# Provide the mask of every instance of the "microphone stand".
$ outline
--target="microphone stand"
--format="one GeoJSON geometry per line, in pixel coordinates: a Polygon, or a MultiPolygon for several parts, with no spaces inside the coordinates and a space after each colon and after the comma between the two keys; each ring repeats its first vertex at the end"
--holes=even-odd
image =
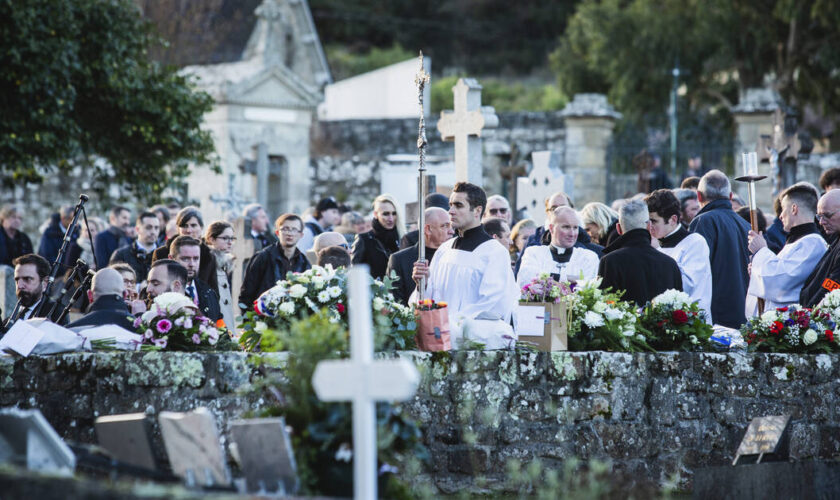
{"type": "Polygon", "coordinates": [[[79,216],[84,211],[84,205],[90,198],[86,195],[81,193],[79,202],[75,208],[72,221],[68,227],[58,254],[52,265],[51,271],[48,278],[46,287],[43,293],[44,298],[36,311],[33,312],[33,317],[41,317],[46,301],[49,297],[56,277],[59,271],[63,259],[78,223],[79,216]]]}
{"type": "MultiPolygon", "coordinates": [[[[46,315],[47,318],[52,318],[53,315],[59,308],[64,306],[63,299],[73,285],[76,279],[83,279],[83,276],[89,271],[89,267],[82,259],[78,259],[76,264],[74,267],[72,272],[66,281],[50,310],[46,315]]],[[[72,300],[70,304],[75,303],[72,300]]]]}
{"type": "Polygon", "coordinates": [[[91,270],[87,269],[82,283],[74,292],[69,302],[63,310],[60,316],[56,319],[56,323],[60,324],[69,313],[72,306],[81,296],[83,292],[87,291],[90,287],[92,279],[95,273],[91,270]]]}

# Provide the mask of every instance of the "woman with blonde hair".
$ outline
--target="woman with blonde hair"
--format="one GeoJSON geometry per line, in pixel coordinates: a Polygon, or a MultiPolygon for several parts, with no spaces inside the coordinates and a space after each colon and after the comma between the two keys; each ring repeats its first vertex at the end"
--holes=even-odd
{"type": "Polygon", "coordinates": [[[614,210],[602,203],[596,202],[586,204],[581,211],[581,217],[584,228],[590,236],[592,242],[604,246],[608,246],[615,239],[619,236],[616,227],[618,220],[618,214],[614,210]]]}
{"type": "Polygon", "coordinates": [[[352,249],[352,264],[367,264],[373,277],[379,279],[385,276],[388,261],[391,254],[399,250],[399,241],[405,232],[404,223],[399,213],[397,201],[390,194],[382,194],[373,201],[373,211],[372,230],[365,233],[357,234],[352,249]]]}

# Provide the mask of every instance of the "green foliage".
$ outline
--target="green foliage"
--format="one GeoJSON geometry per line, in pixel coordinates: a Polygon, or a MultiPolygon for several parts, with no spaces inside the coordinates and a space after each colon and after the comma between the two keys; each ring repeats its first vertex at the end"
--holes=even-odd
{"type": "Polygon", "coordinates": [[[373,47],[364,53],[354,53],[345,45],[329,45],[325,49],[334,81],[338,81],[386,66],[414,58],[419,55],[405,49],[396,42],[388,48],[373,47]]]}
{"type": "MultiPolygon", "coordinates": [[[[254,384],[278,403],[266,413],[274,415],[282,415],[293,429],[292,437],[300,478],[306,494],[349,495],[352,490],[352,464],[339,450],[348,450],[352,443],[352,412],[350,404],[322,403],[315,394],[311,381],[317,364],[323,360],[347,358],[349,346],[348,337],[343,325],[331,322],[325,315],[312,315],[306,318],[292,322],[288,330],[268,330],[263,333],[262,345],[264,350],[269,346],[278,346],[290,353],[281,377],[264,379],[254,384]]],[[[428,453],[421,443],[420,429],[403,415],[399,407],[377,403],[378,444],[380,464],[399,464],[428,459],[428,453]]],[[[382,487],[389,497],[405,497],[404,490],[392,474],[384,474],[382,487]]]]}
{"type": "Polygon", "coordinates": [[[0,18],[4,19],[0,33],[0,106],[4,110],[0,119],[0,174],[6,184],[28,181],[36,182],[57,169],[68,172],[78,165],[87,166],[93,174],[92,183],[95,190],[103,194],[114,184],[129,188],[132,198],[148,202],[157,201],[165,189],[181,186],[189,171],[189,163],[213,163],[214,146],[210,133],[199,129],[204,114],[211,109],[213,102],[209,95],[196,91],[188,79],[175,73],[175,68],[163,68],[149,61],[147,49],[154,38],[147,23],[143,22],[138,10],[130,0],[33,0],[25,3],[3,0],[0,4],[0,18]]]}
{"type": "Polygon", "coordinates": [[[646,305],[639,317],[638,324],[639,330],[645,334],[647,344],[657,351],[702,351],[711,349],[710,339],[713,333],[712,326],[704,320],[703,313],[697,302],[685,302],[678,304],[658,303],[654,300],[646,305]]]}
{"type": "MultiPolygon", "coordinates": [[[[527,85],[520,82],[511,83],[501,78],[480,78],[479,82],[482,86],[482,104],[494,107],[497,112],[520,111],[552,111],[561,109],[567,104],[567,99],[557,86],[552,84],[541,85],[531,84],[527,85]]],[[[432,79],[431,92],[431,110],[435,115],[441,111],[453,108],[453,98],[452,87],[457,83],[459,75],[432,79]]]]}
{"type": "Polygon", "coordinates": [[[730,109],[743,89],[762,86],[767,79],[789,103],[800,106],[811,104],[827,113],[840,111],[839,73],[840,53],[827,48],[840,44],[840,13],[823,0],[769,0],[762,2],[731,2],[724,0],[584,0],[578,6],[557,49],[550,55],[550,64],[557,76],[560,87],[567,95],[583,92],[607,93],[612,103],[632,120],[648,112],[664,112],[673,81],[671,71],[677,61],[682,69],[680,80],[691,109],[713,113],[730,109]]]}

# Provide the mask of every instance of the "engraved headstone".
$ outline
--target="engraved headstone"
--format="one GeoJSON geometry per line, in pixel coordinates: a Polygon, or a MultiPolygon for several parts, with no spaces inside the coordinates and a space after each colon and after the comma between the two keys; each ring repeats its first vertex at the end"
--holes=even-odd
{"type": "Polygon", "coordinates": [[[756,463],[760,463],[765,454],[776,460],[782,460],[787,458],[787,447],[786,432],[790,419],[790,415],[777,416],[759,417],[753,419],[748,427],[734,458],[733,465],[737,463],[741,457],[746,456],[757,455],[756,463]]]}
{"type": "Polygon", "coordinates": [[[546,216],[544,206],[545,200],[555,192],[564,191],[570,196],[573,194],[566,190],[566,178],[559,164],[560,159],[558,154],[552,151],[537,151],[532,153],[533,167],[527,177],[521,177],[517,179],[516,205],[515,211],[527,210],[530,218],[538,225],[543,225],[546,216]]]}
{"type": "Polygon", "coordinates": [[[156,464],[149,436],[149,422],[145,413],[112,415],[96,418],[95,427],[98,442],[101,447],[108,451],[110,455],[121,462],[148,469],[156,469],[156,464]]]}
{"type": "Polygon", "coordinates": [[[205,408],[200,408],[187,413],[169,412],[161,412],[159,416],[160,428],[167,454],[174,474],[182,478],[188,486],[206,486],[229,485],[231,480],[225,461],[213,415],[205,408]]]}
{"type": "Polygon", "coordinates": [[[0,412],[0,463],[7,462],[36,471],[40,471],[65,476],[72,476],[76,465],[76,457],[46,420],[38,409],[24,410],[16,408],[2,408],[0,412]]]}
{"type": "Polygon", "coordinates": [[[238,420],[231,423],[230,432],[242,470],[246,478],[247,491],[251,493],[276,493],[281,495],[294,494],[298,487],[295,462],[290,437],[287,432],[283,418],[263,418],[259,419],[238,420]]]}

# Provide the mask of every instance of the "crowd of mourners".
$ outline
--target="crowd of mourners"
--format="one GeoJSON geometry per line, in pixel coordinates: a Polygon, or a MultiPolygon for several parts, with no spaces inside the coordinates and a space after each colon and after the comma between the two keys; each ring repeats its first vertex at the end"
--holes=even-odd
{"type": "Polygon", "coordinates": [[[14,267],[18,306],[2,313],[6,329],[17,320],[43,315],[67,323],[63,304],[55,304],[57,293],[72,277],[79,286],[84,275],[69,272],[81,260],[94,272],[89,292],[67,306],[78,318],[68,326],[115,324],[131,329],[131,317],[143,313],[155,297],[167,291],[188,295],[207,318],[234,327],[237,316],[251,308],[255,299],[291,272],[302,272],[314,265],[338,267],[365,263],[374,277],[396,276],[392,289],[395,298],[408,305],[418,299],[418,283],[424,284],[423,297],[448,302],[451,314],[497,326],[487,329],[495,339],[507,333],[523,286],[541,275],[568,282],[601,278],[600,287],[624,291],[624,299],[640,306],[667,289],[684,290],[705,312],[707,322],[735,328],[763,309],[797,303],[810,308],[828,291],[840,287],[840,168],[824,171],[818,188],[804,181],[785,188],[774,200],[774,214],[757,213],[758,231],[751,230],[749,208],[732,190],[729,178],[717,169],[684,179],[679,189],[662,188],[607,204],[594,202],[577,207],[569,195],[558,191],[544,200],[544,223],[538,224],[524,212],[515,213],[507,199],[497,194],[488,196],[480,186],[458,182],[447,196],[437,193],[426,196],[423,228],[411,221],[407,229],[401,201],[385,193],[375,198],[368,210],[356,211],[332,197],[323,198],[303,214],[277,214],[273,224],[264,207],[254,203],[244,208],[242,230],[227,220],[206,221],[198,208],[172,203],[135,211],[125,206],[111,207],[106,220],[89,216],[69,235],[49,298],[43,292],[74,216],[74,206],[63,206],[41,226],[37,249],[21,229],[26,214],[14,204],[0,208],[0,264],[14,267]],[[236,271],[243,273],[235,305],[231,288],[236,271]],[[426,260],[419,260],[419,230],[423,231],[426,260]],[[253,244],[237,245],[237,240],[249,240],[253,244]]]}

